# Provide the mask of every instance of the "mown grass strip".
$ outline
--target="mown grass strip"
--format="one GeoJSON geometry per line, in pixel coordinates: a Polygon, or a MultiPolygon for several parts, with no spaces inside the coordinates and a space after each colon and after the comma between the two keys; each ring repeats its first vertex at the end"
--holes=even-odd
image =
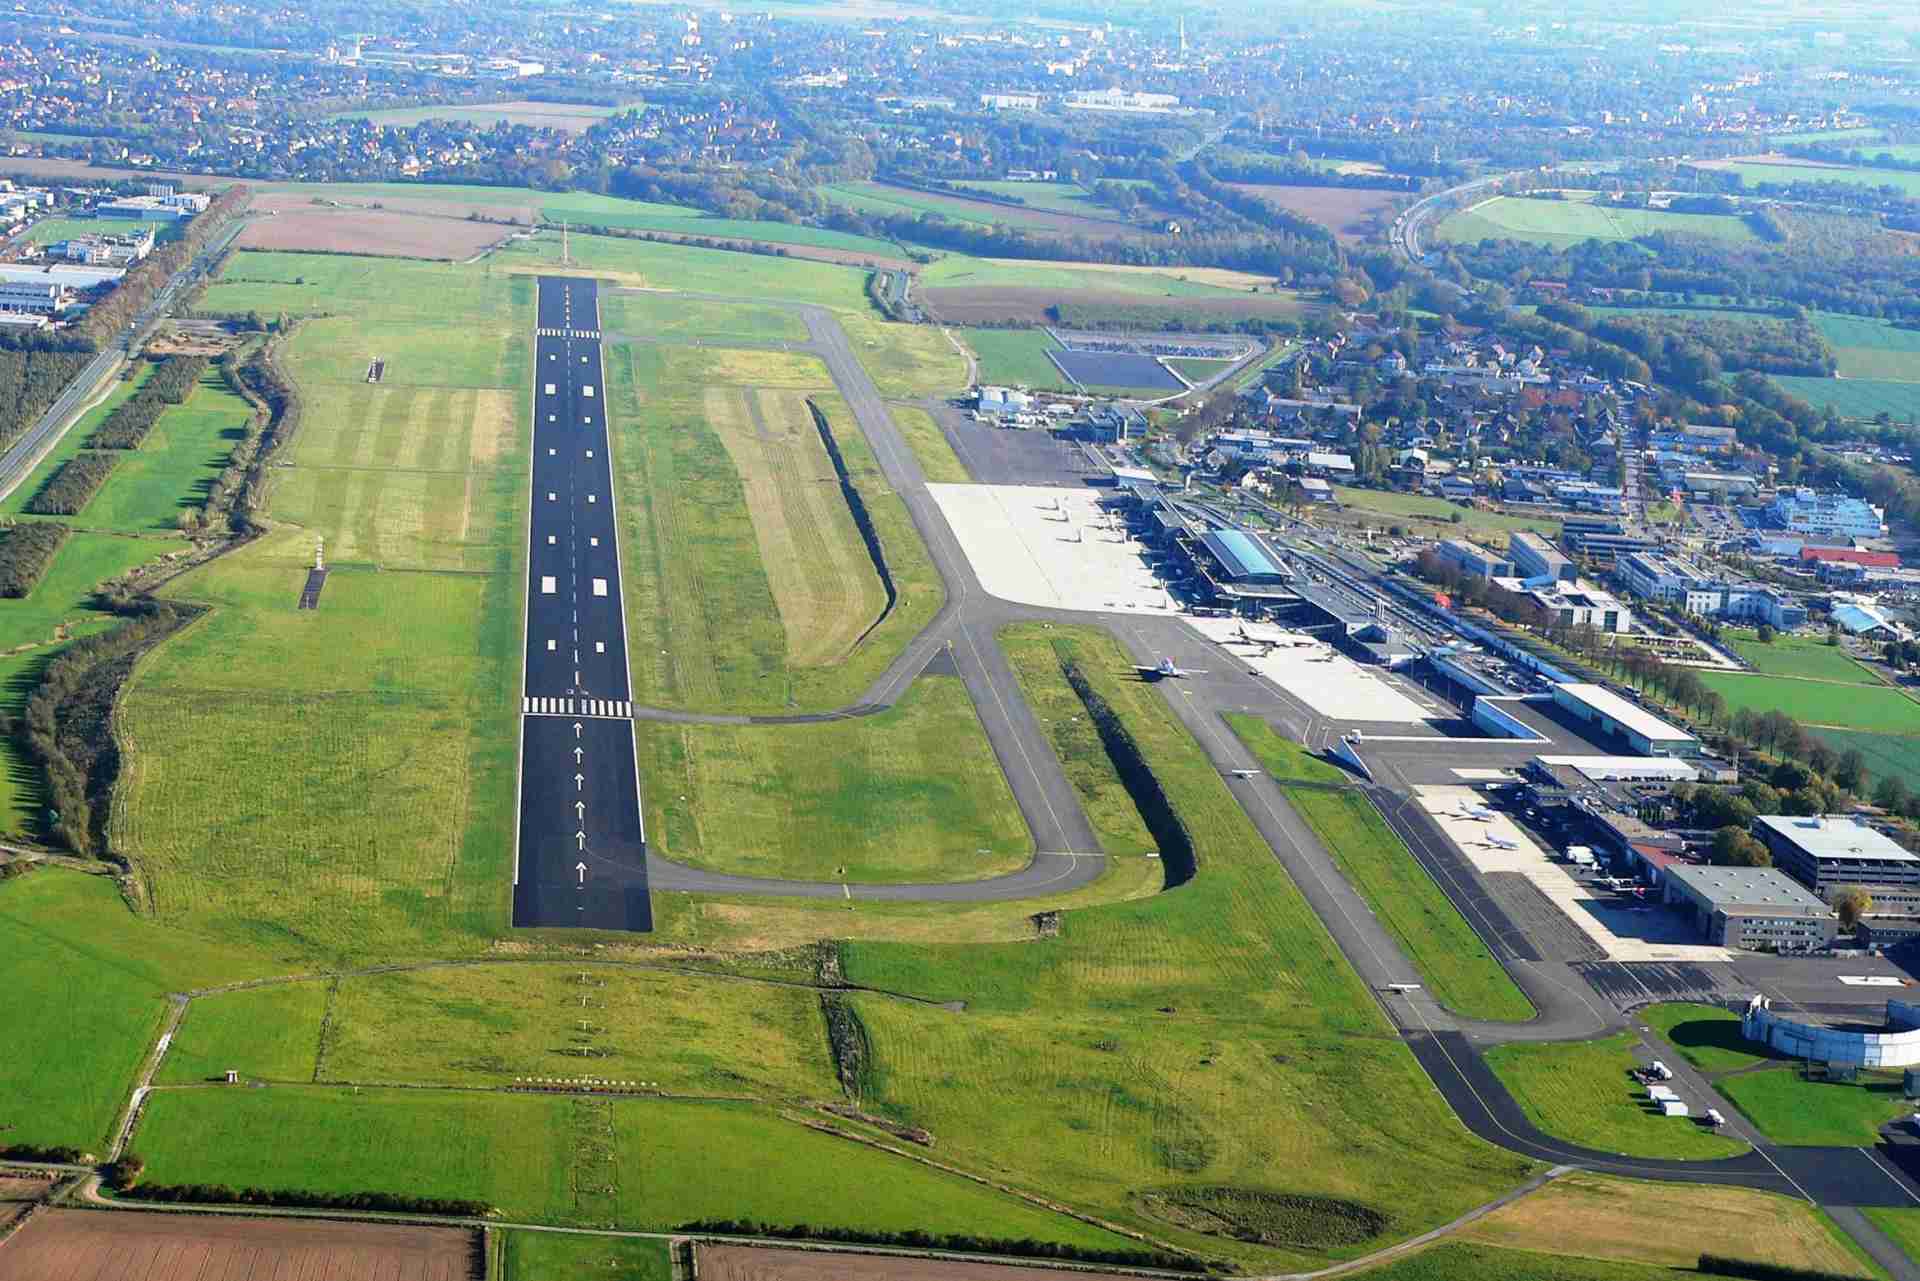
{"type": "Polygon", "coordinates": [[[1302,745],[1285,738],[1261,717],[1244,713],[1227,713],[1225,717],[1229,726],[1267,771],[1282,782],[1293,781],[1344,786],[1355,781],[1353,777],[1338,767],[1312,754],[1302,745]]]}

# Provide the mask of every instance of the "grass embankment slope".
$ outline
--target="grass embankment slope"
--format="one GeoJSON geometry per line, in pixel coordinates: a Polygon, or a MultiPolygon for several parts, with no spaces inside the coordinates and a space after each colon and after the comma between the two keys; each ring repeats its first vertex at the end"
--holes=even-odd
{"type": "Polygon", "coordinates": [[[874,1048],[865,1106],[932,1128],[953,1160],[1017,1169],[1022,1181],[1157,1233],[1265,1264],[1352,1254],[1455,1214],[1517,1178],[1526,1164],[1472,1140],[1447,1110],[1211,765],[1153,687],[1121,679],[1127,659],[1105,634],[1058,628],[1048,633],[1122,719],[1184,823],[1200,859],[1197,879],[1156,897],[1069,913],[1052,939],[963,949],[859,942],[845,947],[850,980],[967,1006],[962,1014],[863,996],[854,999],[874,1048]],[[1226,1218],[1254,1233],[1267,1248],[1196,1235],[1192,1226],[1226,1218]]]}
{"type": "Polygon", "coordinates": [[[1745,1143],[1713,1134],[1695,1117],[1667,1118],[1654,1109],[1629,1074],[1639,1061],[1633,1051],[1637,1041],[1627,1033],[1608,1038],[1580,1043],[1514,1044],[1492,1048],[1483,1056],[1533,1122],[1548,1134],[1594,1149],[1631,1156],[1688,1159],[1728,1156],[1747,1150],[1745,1143]]]}

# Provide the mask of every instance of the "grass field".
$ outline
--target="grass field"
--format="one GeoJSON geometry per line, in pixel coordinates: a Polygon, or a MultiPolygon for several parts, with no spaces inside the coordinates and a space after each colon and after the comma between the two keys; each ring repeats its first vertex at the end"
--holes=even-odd
{"type": "Polygon", "coordinates": [[[505,1234],[500,1270],[493,1281],[574,1281],[589,1277],[597,1281],[672,1281],[673,1274],[667,1246],[664,1240],[585,1236],[547,1232],[511,1231],[505,1234]]]}
{"type": "Polygon", "coordinates": [[[968,483],[973,479],[942,430],[929,413],[922,409],[905,406],[894,406],[889,409],[892,420],[918,461],[925,479],[928,483],[968,483]]]}
{"type": "Polygon", "coordinates": [[[800,316],[785,308],[749,303],[731,303],[691,299],[668,293],[632,293],[604,292],[600,298],[602,326],[610,341],[618,341],[619,335],[652,336],[676,340],[768,342],[806,342],[808,333],[800,316]]]}
{"type": "Polygon", "coordinates": [[[1874,778],[1898,777],[1904,780],[1920,777],[1920,737],[1904,733],[1872,733],[1842,730],[1822,730],[1818,733],[1837,751],[1859,750],[1865,759],[1866,767],[1874,778]]]}
{"type": "MultiPolygon", "coordinates": [[[[1047,637],[1068,646],[1089,681],[1123,720],[1189,830],[1201,861],[1198,879],[1160,896],[1066,913],[1057,938],[967,949],[856,942],[844,948],[850,980],[943,1001],[965,1000],[964,1014],[859,996],[855,1000],[873,1045],[873,1077],[865,1105],[931,1128],[952,1160],[996,1164],[1021,1181],[1175,1240],[1272,1265],[1364,1252],[1371,1238],[1399,1236],[1448,1217],[1516,1178],[1526,1164],[1466,1137],[1402,1045],[1386,1035],[1377,1007],[1263,842],[1222,778],[1170,712],[1158,688],[1124,679],[1126,656],[1105,633],[1056,627],[1047,637]],[[1268,1248],[1196,1235],[1149,1212],[1136,1201],[1137,1190],[1197,1185],[1240,1187],[1353,1201],[1387,1217],[1385,1228],[1330,1234],[1323,1219],[1262,1224],[1268,1248]]],[[[1345,1205],[1328,1211],[1341,1222],[1365,1222],[1365,1215],[1345,1205]]]]}
{"type": "Polygon", "coordinates": [[[1852,1275],[1863,1271],[1855,1249],[1815,1207],[1800,1199],[1734,1187],[1656,1183],[1577,1173],[1562,1178],[1464,1229],[1462,1239],[1489,1245],[1691,1270],[1702,1252],[1776,1265],[1852,1275]]]}
{"type": "Polygon", "coordinates": [[[714,217],[699,210],[674,206],[650,205],[644,202],[621,202],[628,207],[600,210],[583,210],[563,204],[542,204],[541,215],[550,223],[568,221],[602,227],[650,231],[721,240],[747,240],[779,245],[806,246],[894,261],[899,259],[903,249],[892,241],[794,223],[714,217]]]}
{"type": "Polygon", "coordinates": [[[1884,412],[1896,421],[1906,423],[1920,422],[1920,382],[1894,381],[1853,378],[1828,378],[1770,375],[1773,381],[1786,391],[1822,411],[1830,407],[1843,419],[1871,419],[1884,412]]]}
{"type": "Polygon", "coordinates": [[[968,383],[965,357],[937,326],[888,323],[865,311],[844,313],[838,318],[859,361],[882,396],[899,398],[950,397],[965,389],[968,383]]]}
{"type": "Polygon", "coordinates": [[[1785,677],[1702,670],[1700,676],[1706,687],[1721,694],[1730,712],[1744,706],[1757,712],[1778,710],[1807,725],[1903,734],[1920,734],[1920,704],[1892,687],[1842,684],[1785,677]]]}
{"type": "Polygon", "coordinates": [[[1396,523],[1419,524],[1424,532],[1431,532],[1431,526],[1445,525],[1456,531],[1488,533],[1526,529],[1557,537],[1560,523],[1557,518],[1531,515],[1512,515],[1466,508],[1443,498],[1394,491],[1335,486],[1336,497],[1343,507],[1392,519],[1396,523]],[[1452,521],[1456,514],[1463,518],[1457,526],[1452,521]]]}
{"type": "MultiPolygon", "coordinates": [[[[1039,233],[1135,238],[1149,234],[1123,221],[1113,211],[1088,201],[1082,208],[1059,208],[1060,199],[1043,204],[1030,199],[1025,207],[967,198],[964,194],[931,192],[878,181],[835,183],[816,189],[825,200],[865,213],[888,216],[935,214],[950,221],[985,229],[997,225],[1039,233]]],[[[1026,184],[997,184],[1020,187],[1026,184]]]]}
{"type": "Polygon", "coordinates": [[[884,586],[840,488],[803,392],[708,384],[702,413],[732,462],[758,543],[758,554],[786,636],[786,662],[799,668],[841,663],[886,606],[884,586]]]}
{"type": "Polygon", "coordinates": [[[311,980],[239,990],[195,998],[171,1045],[155,1082],[162,1084],[191,1084],[222,1079],[227,1069],[239,1070],[245,1078],[300,1083],[313,1081],[321,1045],[321,1026],[331,998],[330,985],[321,980],[311,980]]]}
{"type": "Polygon", "coordinates": [[[1822,637],[1778,636],[1770,643],[1762,643],[1750,633],[1728,633],[1725,638],[1730,647],[1762,674],[1866,685],[1881,684],[1871,671],[1853,660],[1843,648],[1827,645],[1822,637]]]}
{"type": "Polygon", "coordinates": [[[1532,1121],[1545,1132],[1580,1145],[1630,1156],[1686,1159],[1726,1157],[1746,1150],[1747,1144],[1709,1132],[1694,1118],[1667,1118],[1652,1109],[1629,1073],[1636,1063],[1631,1033],[1598,1040],[1578,1043],[1512,1044],[1489,1049],[1484,1057],[1532,1121]]]}
{"type": "Polygon", "coordinates": [[[1920,329],[1898,327],[1885,320],[1818,312],[1815,317],[1816,328],[1835,349],[1839,375],[1846,379],[1884,380],[1920,382],[1920,329]]]}
{"type": "Polygon", "coordinates": [[[715,869],[752,875],[840,881],[913,882],[975,879],[1021,868],[1033,853],[1028,833],[963,687],[955,676],[922,676],[891,710],[871,716],[793,726],[637,725],[643,776],[656,780],[650,819],[653,839],[668,857],[715,869]]]}
{"type": "Polygon", "coordinates": [[[1646,1008],[1642,1013],[1651,1027],[1703,1072],[1714,1073],[1750,1067],[1774,1057],[1766,1048],[1743,1038],[1738,1014],[1721,1007],[1689,1003],[1661,1003],[1646,1008]]]}
{"type": "Polygon", "coordinates": [[[109,1128],[131,1089],[136,1070],[160,1028],[169,990],[259,975],[271,963],[244,946],[217,947],[129,914],[111,879],[48,868],[0,883],[0,949],[8,958],[8,981],[0,986],[0,1023],[14,1052],[0,1054],[0,1144],[71,1145],[89,1151],[103,1151],[109,1128]]]}
{"type": "Polygon", "coordinates": [[[1878,1140],[1878,1128],[1913,1111],[1905,1099],[1899,1071],[1863,1072],[1857,1083],[1832,1083],[1804,1080],[1797,1065],[1777,1069],[1729,1076],[1717,1080],[1717,1087],[1769,1140],[1786,1145],[1834,1145],[1873,1146],[1878,1140]]]}
{"type": "Polygon", "coordinates": [[[1871,1222],[1890,1237],[1911,1260],[1920,1260],[1920,1208],[1867,1208],[1862,1211],[1871,1222]]]}
{"type": "Polygon", "coordinates": [[[24,244],[46,245],[86,235],[125,235],[144,230],[160,230],[163,225],[136,219],[88,218],[66,218],[55,217],[42,219],[31,226],[24,237],[24,244]]]}
{"type": "Polygon", "coordinates": [[[991,385],[1008,385],[1063,391],[1069,385],[1064,376],[1046,355],[1049,350],[1059,350],[1059,344],[1042,330],[966,328],[958,331],[960,338],[973,352],[978,363],[980,383],[991,385]]]}
{"type": "Polygon", "coordinates": [[[1121,220],[1121,215],[1117,211],[1096,201],[1086,189],[1075,183],[1065,182],[1022,182],[969,180],[955,184],[964,190],[1020,200],[1029,208],[1107,220],[1121,220]]]}
{"type": "Polygon", "coordinates": [[[1286,789],[1287,801],[1307,822],[1412,962],[1435,997],[1449,1008],[1470,1018],[1520,1022],[1534,1017],[1535,1009],[1461,914],[1363,794],[1357,790],[1332,791],[1295,787],[1286,789]]]}
{"type": "Polygon", "coordinates": [[[1437,238],[1443,242],[1476,243],[1488,239],[1512,239],[1562,248],[1590,239],[1631,240],[1660,232],[1676,232],[1739,241],[1754,240],[1754,234],[1739,217],[1730,215],[1681,214],[1664,211],[1608,207],[1571,196],[1564,200],[1545,200],[1503,195],[1447,217],[1437,229],[1437,238]]]}
{"type": "MultiPolygon", "coordinates": [[[[800,258],[709,249],[686,245],[585,235],[571,236],[571,265],[562,274],[592,274],[624,286],[712,293],[717,287],[743,298],[814,302],[839,310],[865,313],[869,305],[864,291],[867,272],[858,268],[800,258]]],[[[491,273],[536,274],[560,269],[561,236],[555,231],[514,243],[491,255],[485,264],[491,273]]]]}
{"type": "Polygon", "coordinates": [[[1267,721],[1256,715],[1229,713],[1225,719],[1244,745],[1258,758],[1263,768],[1279,780],[1339,785],[1351,783],[1355,779],[1343,769],[1310,753],[1301,745],[1283,737],[1267,721]]]}
{"type": "Polygon", "coordinates": [[[428,121],[452,121],[490,127],[501,123],[582,133],[597,122],[619,113],[624,107],[521,101],[503,101],[491,103],[428,106],[342,113],[336,119],[363,118],[377,125],[412,126],[428,121]]]}
{"type": "Polygon", "coordinates": [[[750,1105],[673,1101],[598,1100],[534,1095],[283,1086],[260,1091],[164,1090],[151,1098],[136,1138],[152,1183],[222,1181],[241,1185],[334,1192],[370,1190],[486,1201],[508,1215],[561,1223],[670,1228],[706,1218],[742,1218],[876,1230],[963,1231],[1101,1245],[1117,1244],[1114,1235],[947,1174],[782,1120],[768,1110],[750,1105]]]}
{"type": "Polygon", "coordinates": [[[1842,183],[1877,188],[1890,186],[1909,199],[1920,195],[1920,174],[1911,171],[1852,166],[1800,165],[1746,161],[1735,161],[1713,167],[1736,173],[1750,186],[1766,183],[1842,183]]]}

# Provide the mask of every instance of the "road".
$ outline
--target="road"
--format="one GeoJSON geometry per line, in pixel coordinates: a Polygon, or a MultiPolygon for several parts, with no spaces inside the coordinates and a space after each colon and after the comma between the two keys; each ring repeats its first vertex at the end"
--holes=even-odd
{"type": "Polygon", "coordinates": [[[129,356],[149,325],[165,314],[180,291],[206,271],[244,227],[246,218],[236,217],[198,256],[177,273],[136,317],[131,328],[103,347],[68,385],[35,425],[0,455],[0,500],[8,496],[22,483],[77,419],[83,405],[129,356]]]}
{"type": "Polygon", "coordinates": [[[541,276],[537,310],[518,808],[514,871],[513,926],[650,930],[645,830],[632,720],[618,539],[607,426],[596,282],[541,276]]]}

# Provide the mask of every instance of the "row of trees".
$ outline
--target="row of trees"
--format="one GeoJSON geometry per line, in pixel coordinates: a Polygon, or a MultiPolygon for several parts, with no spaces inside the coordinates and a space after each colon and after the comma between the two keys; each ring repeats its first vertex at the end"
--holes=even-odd
{"type": "Polygon", "coordinates": [[[53,522],[22,522],[0,532],[0,597],[19,598],[27,596],[42,577],[70,532],[65,525],[53,522]]]}
{"type": "Polygon", "coordinates": [[[98,449],[128,450],[138,448],[166,409],[184,402],[209,363],[204,356],[177,356],[153,363],[144,383],[133,394],[113,409],[88,440],[89,445],[98,449]]]}

